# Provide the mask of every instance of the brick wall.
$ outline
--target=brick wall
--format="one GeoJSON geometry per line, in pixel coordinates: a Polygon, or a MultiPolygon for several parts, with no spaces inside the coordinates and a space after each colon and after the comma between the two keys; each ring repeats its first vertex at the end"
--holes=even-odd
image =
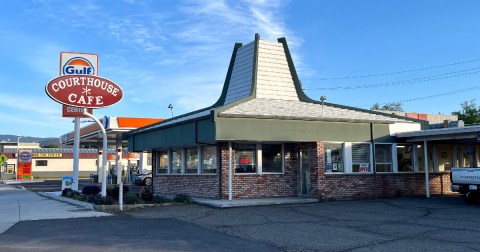
{"type": "MultiPolygon", "coordinates": [[[[296,144],[285,144],[284,148],[285,154],[285,166],[283,174],[248,174],[237,175],[232,171],[233,175],[232,180],[232,198],[236,199],[247,198],[289,197],[294,197],[298,196],[299,190],[298,157],[298,149],[296,144]]],[[[228,182],[229,177],[228,164],[229,160],[228,153],[228,144],[221,145],[222,169],[222,199],[228,199],[228,182]]],[[[233,169],[234,156],[232,158],[232,167],[233,169]]]]}
{"type": "Polygon", "coordinates": [[[155,176],[153,180],[154,192],[155,195],[169,195],[184,194],[188,195],[192,197],[209,198],[214,199],[219,198],[219,175],[164,175],[162,176],[155,176]]]}
{"type": "MultiPolygon", "coordinates": [[[[425,173],[368,174],[325,174],[324,151],[323,143],[319,142],[316,145],[316,150],[312,150],[313,155],[311,162],[319,161],[316,165],[318,173],[315,180],[312,175],[312,182],[313,196],[328,199],[349,199],[372,198],[400,196],[425,196],[425,173]]],[[[429,173],[429,186],[431,195],[442,195],[451,194],[449,173],[429,173]]]]}

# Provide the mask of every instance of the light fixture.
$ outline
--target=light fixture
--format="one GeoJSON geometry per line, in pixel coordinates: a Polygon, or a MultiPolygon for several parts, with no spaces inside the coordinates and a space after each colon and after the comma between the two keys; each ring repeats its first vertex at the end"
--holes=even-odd
{"type": "Polygon", "coordinates": [[[171,111],[171,117],[173,117],[173,105],[171,104],[169,104],[168,107],[171,111]]]}

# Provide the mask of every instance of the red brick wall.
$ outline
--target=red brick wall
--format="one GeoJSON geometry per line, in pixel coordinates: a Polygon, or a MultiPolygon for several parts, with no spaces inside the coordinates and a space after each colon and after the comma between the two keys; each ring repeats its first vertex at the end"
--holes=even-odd
{"type": "Polygon", "coordinates": [[[219,198],[219,175],[164,175],[162,176],[156,176],[153,178],[154,194],[159,195],[170,195],[185,194],[193,197],[208,198],[215,199],[219,198]]]}
{"type": "MultiPolygon", "coordinates": [[[[322,142],[315,143],[285,144],[285,167],[284,174],[269,174],[233,175],[232,182],[232,195],[234,199],[251,198],[286,197],[298,197],[300,190],[299,165],[298,154],[299,150],[307,151],[309,155],[311,192],[311,196],[326,199],[353,199],[404,196],[418,196],[425,195],[425,173],[355,174],[325,174],[324,159],[324,147],[322,142]]],[[[219,168],[220,174],[214,175],[172,175],[154,176],[154,194],[165,195],[186,194],[193,197],[197,197],[217,199],[228,199],[228,144],[222,144],[218,149],[219,168]]],[[[449,173],[431,173],[430,178],[430,195],[437,195],[451,194],[449,173]]]]}
{"type": "MultiPolygon", "coordinates": [[[[317,167],[318,171],[318,176],[315,181],[312,177],[313,196],[328,199],[349,199],[372,198],[400,196],[424,196],[426,192],[425,187],[425,173],[419,173],[371,174],[325,174],[324,159],[323,143],[320,142],[316,144],[316,151],[311,151],[315,153],[311,161],[314,162],[318,159],[317,167]]],[[[431,195],[440,195],[451,194],[449,173],[429,173],[429,186],[431,195]]]]}
{"type": "MultiPolygon", "coordinates": [[[[298,196],[299,190],[298,157],[298,149],[296,144],[285,144],[284,148],[285,154],[285,166],[283,174],[248,174],[236,175],[232,170],[232,198],[236,199],[247,198],[289,197],[294,197],[298,196]]],[[[222,199],[228,199],[228,181],[229,169],[228,165],[229,159],[228,154],[228,144],[221,145],[222,169],[222,199]]],[[[232,162],[234,162],[234,155],[232,158],[232,162]]]]}

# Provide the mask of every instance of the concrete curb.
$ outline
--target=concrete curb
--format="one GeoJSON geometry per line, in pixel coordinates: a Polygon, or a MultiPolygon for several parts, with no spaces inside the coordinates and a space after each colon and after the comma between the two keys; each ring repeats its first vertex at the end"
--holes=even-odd
{"type": "Polygon", "coordinates": [[[68,198],[60,196],[53,195],[52,193],[44,192],[38,192],[36,193],[44,197],[45,197],[59,201],[68,203],[74,205],[75,205],[91,210],[96,210],[94,205],[90,203],[86,202],[84,202],[68,198]]]}

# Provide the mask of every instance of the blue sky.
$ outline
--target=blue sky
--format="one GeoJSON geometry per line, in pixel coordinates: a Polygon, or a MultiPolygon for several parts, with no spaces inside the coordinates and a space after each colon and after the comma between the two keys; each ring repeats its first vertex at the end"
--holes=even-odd
{"type": "Polygon", "coordinates": [[[0,2],[0,56],[2,60],[0,71],[0,115],[2,119],[0,133],[44,137],[57,137],[74,129],[72,119],[61,118],[61,105],[50,99],[43,91],[47,82],[58,75],[60,51],[99,53],[99,75],[114,81],[121,86],[125,94],[123,100],[111,107],[94,110],[95,117],[117,116],[167,118],[171,116],[167,105],[173,104],[174,116],[213,104],[220,95],[234,44],[252,42],[255,33],[259,33],[262,39],[273,40],[286,36],[300,78],[306,93],[314,100],[325,94],[328,102],[367,108],[375,103],[402,102],[405,111],[424,113],[449,113],[460,110],[460,102],[476,99],[480,92],[480,35],[478,31],[480,2],[476,1],[411,0],[373,1],[323,1],[319,0],[277,1],[244,0],[234,1],[178,1],[162,0],[142,1],[130,0],[118,1],[9,0],[0,2]]]}

